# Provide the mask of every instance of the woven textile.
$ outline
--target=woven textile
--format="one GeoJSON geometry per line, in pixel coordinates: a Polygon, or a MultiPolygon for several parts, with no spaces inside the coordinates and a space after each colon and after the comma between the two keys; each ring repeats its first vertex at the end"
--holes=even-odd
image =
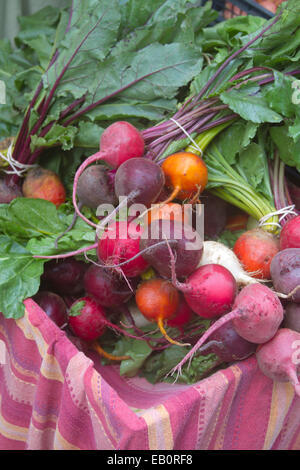
{"type": "Polygon", "coordinates": [[[126,379],[120,377],[117,366],[102,366],[97,356],[92,353],[88,356],[77,349],[64,332],[59,329],[30,298],[26,303],[26,315],[18,320],[6,319],[0,314],[1,363],[0,368],[0,449],[77,449],[134,450],[253,449],[300,449],[300,399],[296,397],[290,384],[274,383],[259,372],[255,356],[231,366],[192,386],[162,384],[152,385],[142,378],[126,379]]]}

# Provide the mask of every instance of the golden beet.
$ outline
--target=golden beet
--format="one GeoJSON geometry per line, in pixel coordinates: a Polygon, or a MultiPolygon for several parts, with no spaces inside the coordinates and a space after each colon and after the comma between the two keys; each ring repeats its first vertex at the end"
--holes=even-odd
{"type": "Polygon", "coordinates": [[[37,166],[29,170],[24,181],[22,189],[24,197],[31,198],[37,198],[47,200],[58,206],[65,202],[66,198],[66,192],[64,187],[62,183],[57,174],[50,170],[42,168],[37,166]]]}

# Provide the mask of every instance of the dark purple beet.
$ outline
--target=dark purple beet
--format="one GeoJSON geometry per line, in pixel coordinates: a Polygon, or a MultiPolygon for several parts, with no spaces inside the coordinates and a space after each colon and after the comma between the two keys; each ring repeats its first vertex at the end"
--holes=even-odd
{"type": "Polygon", "coordinates": [[[110,204],[114,205],[118,202],[114,190],[113,181],[109,174],[110,170],[103,165],[97,164],[99,165],[92,165],[85,169],[83,173],[79,177],[77,189],[77,194],[80,202],[85,206],[96,209],[101,204],[110,204]]]}
{"type": "Polygon", "coordinates": [[[205,190],[201,196],[201,202],[204,206],[204,235],[205,239],[210,240],[216,240],[221,233],[225,228],[227,220],[227,208],[228,204],[220,198],[205,190]]]}
{"type": "Polygon", "coordinates": [[[128,196],[128,205],[134,203],[143,204],[148,207],[157,200],[165,184],[165,176],[160,166],[152,161],[145,158],[131,158],[120,165],[115,175],[115,193],[118,198],[128,196]]]}
{"type": "MultiPolygon", "coordinates": [[[[270,267],[271,276],[273,283],[274,290],[277,292],[288,295],[289,294],[300,285],[300,248],[287,248],[280,251],[273,257],[270,267]]],[[[298,289],[290,299],[290,300],[300,304],[300,289],[298,289]]]]}
{"type": "Polygon", "coordinates": [[[42,279],[43,285],[46,285],[48,289],[62,295],[76,295],[82,293],[84,289],[83,281],[84,275],[89,265],[83,261],[79,261],[73,258],[67,258],[62,260],[52,260],[46,263],[42,279]]]}
{"type": "Polygon", "coordinates": [[[284,328],[288,328],[292,330],[300,333],[300,303],[288,302],[285,307],[285,313],[284,317],[283,326],[284,328]]]}
{"type": "Polygon", "coordinates": [[[58,295],[54,293],[47,291],[40,291],[32,298],[41,308],[48,316],[58,327],[61,327],[68,322],[67,307],[63,299],[58,295]]]}
{"type": "Polygon", "coordinates": [[[99,304],[106,307],[113,307],[125,303],[132,297],[133,293],[124,279],[119,274],[112,270],[105,269],[91,264],[84,276],[84,283],[85,291],[96,299],[99,304]]]}
{"type": "Polygon", "coordinates": [[[216,354],[222,361],[227,362],[231,362],[245,359],[256,351],[257,345],[249,342],[238,335],[233,326],[231,321],[223,325],[210,336],[210,340],[207,344],[208,347],[211,342],[211,346],[209,347],[210,351],[216,354]]]}
{"type": "Polygon", "coordinates": [[[175,267],[177,277],[182,278],[187,276],[193,272],[197,267],[201,258],[203,250],[203,244],[199,234],[188,224],[182,224],[181,222],[172,220],[156,219],[146,226],[144,231],[140,240],[140,251],[150,247],[153,247],[143,254],[143,258],[163,277],[167,278],[171,278],[170,255],[167,243],[154,247],[157,243],[165,241],[165,235],[170,242],[170,246],[176,258],[175,267]],[[176,239],[176,243],[171,241],[176,239]]]}
{"type": "Polygon", "coordinates": [[[0,204],[8,204],[14,199],[18,197],[22,197],[23,196],[20,188],[16,185],[8,185],[3,177],[0,180],[0,204]]]}

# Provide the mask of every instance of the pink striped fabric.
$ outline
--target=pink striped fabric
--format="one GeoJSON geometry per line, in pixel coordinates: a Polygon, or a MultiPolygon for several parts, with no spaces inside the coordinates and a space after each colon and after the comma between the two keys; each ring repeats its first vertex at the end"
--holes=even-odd
{"type": "Polygon", "coordinates": [[[21,449],[139,450],[248,449],[300,449],[300,401],[289,384],[273,383],[259,371],[254,357],[222,370],[192,386],[163,384],[151,385],[141,378],[125,379],[120,377],[117,366],[101,366],[96,355],[92,353],[88,356],[77,348],[31,299],[25,301],[26,313],[20,320],[5,319],[0,313],[0,450],[21,449]]]}

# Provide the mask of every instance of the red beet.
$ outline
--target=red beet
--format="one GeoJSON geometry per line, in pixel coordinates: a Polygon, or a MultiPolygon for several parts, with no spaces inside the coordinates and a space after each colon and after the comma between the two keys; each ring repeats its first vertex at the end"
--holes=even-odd
{"type": "Polygon", "coordinates": [[[181,328],[191,320],[194,315],[194,313],[188,305],[185,300],[183,295],[180,292],[179,303],[179,304],[177,309],[173,317],[169,318],[167,322],[169,327],[174,327],[181,328]]]}
{"type": "Polygon", "coordinates": [[[104,332],[106,327],[105,322],[106,313],[103,307],[102,307],[93,299],[87,296],[80,298],[75,302],[72,305],[69,312],[69,325],[74,334],[85,341],[92,341],[101,336],[104,332]],[[76,316],[72,315],[76,314],[76,316]]]}
{"type": "Polygon", "coordinates": [[[141,228],[132,222],[120,221],[109,225],[100,238],[98,242],[97,254],[100,261],[110,266],[117,265],[126,261],[129,262],[115,269],[120,272],[123,272],[126,277],[135,277],[141,274],[148,266],[148,262],[141,256],[138,257],[129,261],[132,258],[140,252],[139,244],[141,235],[141,228]]]}

